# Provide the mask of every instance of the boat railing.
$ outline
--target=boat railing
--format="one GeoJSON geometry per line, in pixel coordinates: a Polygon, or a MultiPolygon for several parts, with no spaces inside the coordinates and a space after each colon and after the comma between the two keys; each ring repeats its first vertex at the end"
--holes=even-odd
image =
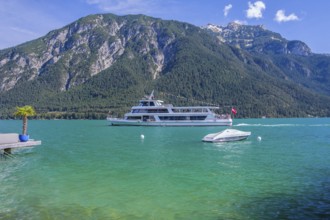
{"type": "Polygon", "coordinates": [[[172,111],[175,112],[184,113],[188,112],[191,113],[189,112],[202,113],[213,113],[212,109],[213,110],[218,109],[217,107],[212,108],[214,107],[202,106],[192,106],[188,107],[172,107],[172,111]]]}
{"type": "Polygon", "coordinates": [[[107,120],[118,120],[123,119],[118,117],[118,116],[107,116],[107,120]]]}
{"type": "Polygon", "coordinates": [[[216,114],[216,118],[219,119],[231,119],[231,115],[229,114],[223,114],[219,115],[221,114],[216,114]]]}
{"type": "Polygon", "coordinates": [[[160,106],[169,107],[173,107],[173,105],[171,104],[163,104],[160,106]]]}

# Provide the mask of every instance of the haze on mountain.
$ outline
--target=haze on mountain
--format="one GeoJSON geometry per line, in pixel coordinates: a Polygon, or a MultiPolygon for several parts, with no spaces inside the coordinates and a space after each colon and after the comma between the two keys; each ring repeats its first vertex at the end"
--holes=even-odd
{"type": "Polygon", "coordinates": [[[0,118],[11,118],[14,106],[33,105],[39,114],[37,118],[65,118],[76,119],[83,118],[104,119],[109,111],[120,116],[127,111],[142,97],[154,90],[156,97],[177,105],[203,105],[212,103],[221,107],[221,113],[230,113],[230,108],[235,107],[238,111],[237,117],[330,117],[330,91],[329,86],[330,56],[313,53],[305,43],[298,40],[288,41],[279,34],[266,29],[262,26],[253,26],[231,23],[224,27],[212,25],[198,27],[187,23],[170,20],[163,20],[142,15],[117,16],[113,14],[97,14],[82,18],[60,29],[51,31],[43,37],[17,46],[0,51],[0,118]]]}

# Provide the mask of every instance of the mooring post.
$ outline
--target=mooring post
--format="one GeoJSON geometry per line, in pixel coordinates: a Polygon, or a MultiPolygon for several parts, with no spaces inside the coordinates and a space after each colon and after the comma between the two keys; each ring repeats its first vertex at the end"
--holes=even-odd
{"type": "Polygon", "coordinates": [[[11,154],[11,148],[6,148],[5,150],[4,148],[4,153],[7,154],[11,154]]]}

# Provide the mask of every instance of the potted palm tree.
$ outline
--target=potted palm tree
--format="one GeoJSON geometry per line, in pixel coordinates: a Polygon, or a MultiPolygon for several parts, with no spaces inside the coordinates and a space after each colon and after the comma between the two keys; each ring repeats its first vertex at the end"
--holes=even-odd
{"type": "Polygon", "coordinates": [[[21,142],[25,142],[29,140],[29,135],[27,133],[27,126],[28,116],[32,116],[36,115],[36,112],[32,106],[26,105],[27,106],[20,107],[16,107],[16,112],[13,114],[16,116],[22,117],[23,121],[23,129],[22,134],[19,135],[19,138],[21,142]]]}

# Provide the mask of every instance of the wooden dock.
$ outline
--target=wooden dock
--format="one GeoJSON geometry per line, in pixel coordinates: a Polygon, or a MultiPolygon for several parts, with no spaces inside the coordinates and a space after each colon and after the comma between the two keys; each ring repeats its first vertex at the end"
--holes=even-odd
{"type": "Polygon", "coordinates": [[[12,143],[0,144],[0,150],[4,150],[7,153],[11,153],[11,149],[13,149],[25,147],[33,147],[37,145],[41,145],[41,141],[40,140],[36,141],[34,140],[30,140],[26,142],[18,142],[12,143]]]}

